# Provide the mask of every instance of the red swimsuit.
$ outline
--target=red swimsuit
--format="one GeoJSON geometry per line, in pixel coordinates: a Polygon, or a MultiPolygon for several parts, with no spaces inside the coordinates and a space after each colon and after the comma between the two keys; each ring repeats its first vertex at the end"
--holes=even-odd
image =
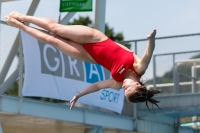
{"type": "Polygon", "coordinates": [[[124,75],[128,68],[129,69],[133,70],[138,76],[142,76],[138,74],[133,67],[134,60],[134,56],[133,52],[130,52],[120,47],[120,46],[110,39],[108,39],[102,42],[94,43],[83,44],[84,49],[91,55],[96,62],[106,68],[110,71],[113,78],[115,80],[119,82],[123,82],[124,78],[124,75]]]}

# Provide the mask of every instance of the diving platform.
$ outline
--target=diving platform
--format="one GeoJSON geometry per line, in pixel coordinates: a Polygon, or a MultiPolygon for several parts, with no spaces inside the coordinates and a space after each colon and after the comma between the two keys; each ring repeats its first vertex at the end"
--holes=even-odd
{"type": "Polygon", "coordinates": [[[4,133],[10,132],[21,133],[36,133],[34,132],[40,133],[44,132],[52,133],[65,131],[68,132],[79,133],[87,131],[93,133],[102,133],[102,129],[105,130],[119,130],[129,132],[134,130],[135,122],[134,118],[122,116],[117,114],[111,114],[103,112],[98,111],[94,111],[75,107],[70,111],[70,105],[63,105],[51,103],[43,102],[35,100],[16,97],[4,95],[0,95],[0,122],[4,133]]]}

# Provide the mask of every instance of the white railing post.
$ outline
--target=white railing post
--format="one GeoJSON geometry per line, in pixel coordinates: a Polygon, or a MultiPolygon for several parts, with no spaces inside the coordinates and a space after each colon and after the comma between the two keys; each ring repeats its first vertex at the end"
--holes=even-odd
{"type": "Polygon", "coordinates": [[[197,78],[196,69],[196,62],[194,62],[192,68],[191,72],[192,76],[192,93],[196,93],[197,91],[197,87],[196,82],[197,78]]]}
{"type": "MultiPolygon", "coordinates": [[[[196,93],[197,91],[196,78],[197,80],[196,69],[196,62],[193,62],[193,65],[191,69],[192,79],[192,93],[196,93]]],[[[195,129],[197,129],[197,122],[196,122],[197,120],[197,116],[193,116],[192,119],[193,123],[192,127],[195,129]]]]}
{"type": "Polygon", "coordinates": [[[156,55],[153,55],[153,82],[154,88],[156,91],[156,55]]]}
{"type": "Polygon", "coordinates": [[[137,55],[138,54],[137,49],[137,41],[135,41],[135,49],[134,53],[137,55]]]}
{"type": "Polygon", "coordinates": [[[178,94],[179,92],[178,87],[177,83],[178,85],[177,76],[178,76],[177,73],[177,65],[175,61],[175,54],[173,54],[173,75],[174,89],[174,94],[178,94]]]}

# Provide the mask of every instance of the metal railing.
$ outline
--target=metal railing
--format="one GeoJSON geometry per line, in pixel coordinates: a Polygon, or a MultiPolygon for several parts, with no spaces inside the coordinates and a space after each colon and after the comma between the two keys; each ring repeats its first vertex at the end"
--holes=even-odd
{"type": "MultiPolygon", "coordinates": [[[[153,85],[149,85],[148,88],[152,88],[157,89],[157,87],[161,88],[162,87],[173,87],[174,91],[173,90],[173,94],[177,94],[180,93],[180,85],[191,85],[192,91],[190,92],[197,92],[197,84],[200,84],[200,81],[197,81],[197,70],[195,70],[199,67],[195,65],[198,61],[200,64],[200,59],[193,59],[179,60],[175,60],[176,56],[181,54],[196,53],[200,53],[200,49],[199,51],[192,51],[182,52],[172,53],[162,54],[154,55],[153,58],[153,77],[153,85]],[[157,82],[156,71],[156,57],[166,56],[170,56],[168,55],[172,56],[172,67],[171,71],[173,74],[173,82],[169,83],[162,83],[158,84],[157,82]],[[191,63],[194,64],[190,66],[191,68],[191,75],[189,75],[186,73],[182,72],[178,72],[178,63],[183,63],[181,64],[190,65],[187,63],[191,63]],[[179,79],[180,76],[184,76],[189,78],[188,81],[180,82],[179,79]]],[[[162,78],[164,78],[163,76],[162,78]]]]}

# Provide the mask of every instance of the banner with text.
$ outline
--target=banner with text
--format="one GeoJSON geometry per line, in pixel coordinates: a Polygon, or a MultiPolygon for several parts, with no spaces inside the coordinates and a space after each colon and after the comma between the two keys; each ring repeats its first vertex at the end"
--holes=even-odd
{"type": "MultiPolygon", "coordinates": [[[[86,62],[82,62],[74,59],[64,54],[51,45],[42,43],[25,32],[21,31],[23,47],[24,54],[25,68],[25,75],[23,89],[23,96],[31,96],[46,97],[70,101],[77,92],[81,92],[81,90],[95,82],[111,78],[108,70],[97,64],[90,64],[86,62]]],[[[89,94],[79,98],[78,102],[107,109],[120,113],[121,113],[123,107],[124,101],[124,92],[122,89],[116,90],[108,88],[109,89],[103,89],[97,92],[89,94]]]]}
{"type": "Polygon", "coordinates": [[[88,11],[92,11],[92,0],[60,0],[60,12],[79,12],[88,11]]]}

